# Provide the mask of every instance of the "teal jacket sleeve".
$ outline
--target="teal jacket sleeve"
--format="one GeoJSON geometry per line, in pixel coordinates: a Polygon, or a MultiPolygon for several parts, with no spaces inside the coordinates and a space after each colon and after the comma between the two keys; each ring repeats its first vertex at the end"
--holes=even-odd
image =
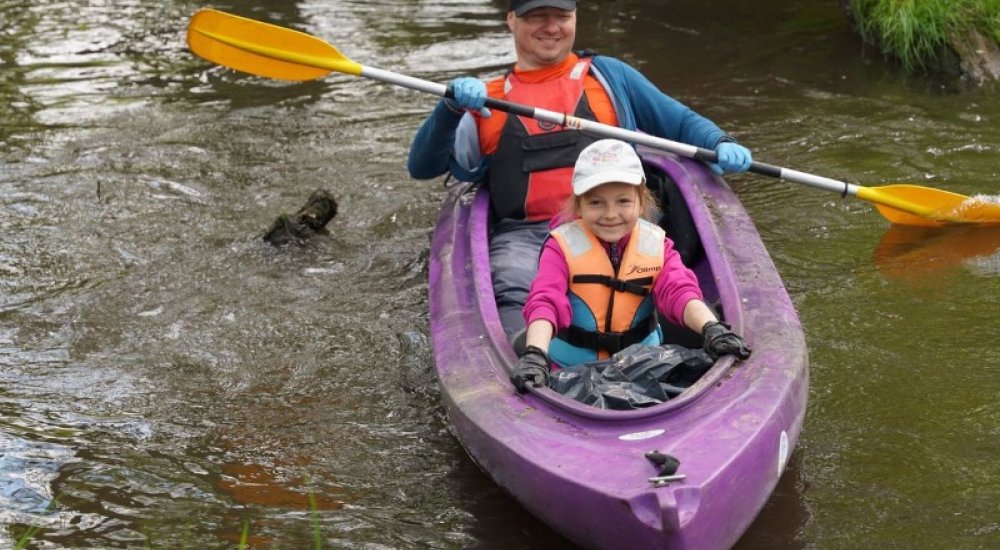
{"type": "Polygon", "coordinates": [[[407,165],[411,177],[418,179],[430,179],[444,174],[448,169],[449,162],[454,144],[456,130],[463,114],[448,107],[444,100],[440,100],[437,104],[428,118],[424,121],[414,138],[410,150],[407,165]]]}
{"type": "Polygon", "coordinates": [[[713,122],[697,113],[682,103],[663,93],[637,70],[622,61],[604,56],[596,56],[593,62],[597,75],[610,89],[619,119],[619,125],[626,128],[712,150],[722,141],[735,141],[713,122]]]}
{"type": "Polygon", "coordinates": [[[473,120],[463,112],[454,110],[441,99],[419,129],[412,142],[407,163],[409,174],[416,179],[431,179],[449,172],[460,181],[477,182],[483,179],[487,170],[488,160],[480,158],[477,129],[473,120]]]}

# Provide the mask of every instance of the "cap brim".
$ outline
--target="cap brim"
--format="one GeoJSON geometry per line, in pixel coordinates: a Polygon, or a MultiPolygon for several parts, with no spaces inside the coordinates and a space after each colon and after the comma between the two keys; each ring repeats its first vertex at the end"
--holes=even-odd
{"type": "Polygon", "coordinates": [[[573,181],[573,191],[575,196],[581,196],[593,189],[601,185],[608,183],[623,183],[635,186],[642,185],[645,181],[645,177],[634,172],[622,171],[606,171],[573,181]]]}
{"type": "Polygon", "coordinates": [[[519,17],[534,9],[542,7],[553,7],[569,11],[575,11],[577,7],[577,0],[536,0],[527,2],[514,10],[515,15],[519,17]]]}

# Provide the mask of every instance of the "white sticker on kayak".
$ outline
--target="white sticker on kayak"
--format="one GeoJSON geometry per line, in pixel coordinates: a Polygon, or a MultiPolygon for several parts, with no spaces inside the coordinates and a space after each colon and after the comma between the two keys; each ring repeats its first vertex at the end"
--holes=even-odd
{"type": "Polygon", "coordinates": [[[663,434],[665,430],[661,429],[656,429],[647,431],[630,433],[619,436],[620,440],[630,441],[634,441],[648,439],[663,434]]]}
{"type": "Polygon", "coordinates": [[[787,463],[789,452],[789,442],[787,433],[783,430],[781,433],[779,443],[778,470],[777,472],[779,477],[780,477],[787,463]]]}

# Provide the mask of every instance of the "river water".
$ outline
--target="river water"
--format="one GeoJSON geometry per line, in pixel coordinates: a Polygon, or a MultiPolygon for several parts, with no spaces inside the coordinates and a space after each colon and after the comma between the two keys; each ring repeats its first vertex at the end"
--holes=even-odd
{"type": "MultiPolygon", "coordinates": [[[[569,546],[481,475],[447,429],[432,367],[426,298],[429,237],[444,190],[440,181],[411,182],[403,166],[410,139],[435,100],[430,96],[341,75],[302,84],[279,84],[212,66],[188,53],[183,36],[190,16],[201,4],[177,0],[0,0],[0,547],[11,547],[33,526],[29,548],[234,548],[246,527],[253,548],[307,548],[319,535],[325,548],[561,548],[569,546]],[[332,191],[341,207],[328,232],[300,246],[270,247],[259,238],[280,212],[294,212],[317,187],[332,191]]],[[[728,178],[750,211],[801,315],[811,358],[810,409],[791,467],[738,549],[851,548],[972,549],[1000,547],[1000,314],[1000,234],[995,230],[906,231],[892,228],[864,201],[751,175],[728,178]]],[[[907,182],[973,195],[998,195],[1000,95],[903,73],[860,45],[833,0],[606,0],[581,7],[578,45],[627,59],[669,93],[712,118],[753,149],[758,160],[867,185],[907,182]]],[[[443,82],[462,74],[494,76],[513,60],[501,2],[482,0],[242,0],[212,6],[322,36],[359,63],[443,82]]]]}

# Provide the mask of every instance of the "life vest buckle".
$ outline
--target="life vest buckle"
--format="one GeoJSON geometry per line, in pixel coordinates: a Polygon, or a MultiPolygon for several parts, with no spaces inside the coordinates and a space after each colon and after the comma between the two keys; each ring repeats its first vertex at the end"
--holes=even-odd
{"type": "Polygon", "coordinates": [[[629,290],[629,288],[626,281],[621,279],[615,278],[611,278],[607,283],[607,285],[617,292],[625,292],[629,290]]]}
{"type": "Polygon", "coordinates": [[[590,331],[574,326],[570,326],[560,331],[557,336],[561,339],[575,346],[598,351],[603,350],[612,355],[634,344],[641,342],[657,328],[658,322],[658,317],[654,314],[641,321],[627,331],[623,332],[610,332],[590,331]]]}
{"type": "Polygon", "coordinates": [[[612,354],[616,353],[627,347],[625,340],[626,333],[602,332],[597,332],[596,335],[597,345],[597,349],[602,349],[607,351],[612,354]]]}

